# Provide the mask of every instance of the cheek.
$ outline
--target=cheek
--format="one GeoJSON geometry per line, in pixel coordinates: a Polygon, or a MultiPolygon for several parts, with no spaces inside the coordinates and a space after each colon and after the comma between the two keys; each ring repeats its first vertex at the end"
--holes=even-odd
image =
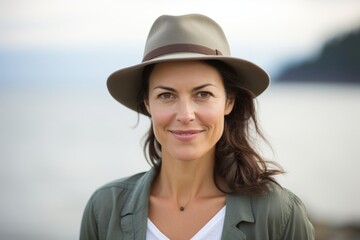
{"type": "Polygon", "coordinates": [[[155,131],[158,128],[163,127],[167,125],[171,122],[173,113],[172,115],[170,112],[170,111],[154,109],[152,109],[152,113],[151,117],[154,128],[155,131]]]}
{"type": "Polygon", "coordinates": [[[223,128],[224,120],[224,109],[220,108],[219,107],[218,111],[214,111],[214,107],[213,109],[208,109],[208,110],[203,112],[202,116],[203,122],[207,122],[209,125],[213,125],[213,127],[220,130],[223,128]]]}

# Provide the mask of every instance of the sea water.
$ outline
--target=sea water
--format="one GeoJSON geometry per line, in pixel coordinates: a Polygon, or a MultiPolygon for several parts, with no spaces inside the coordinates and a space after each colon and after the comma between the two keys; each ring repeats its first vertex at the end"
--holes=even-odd
{"type": "MultiPolygon", "coordinates": [[[[0,89],[0,239],[77,239],[83,210],[87,201],[95,189],[109,181],[146,170],[150,167],[144,159],[140,139],[149,127],[149,120],[134,113],[114,101],[105,90],[79,90],[55,89],[49,90],[29,89],[0,89]]],[[[305,85],[299,84],[285,85],[273,84],[268,91],[258,98],[258,108],[260,124],[272,146],[272,150],[264,145],[262,152],[268,158],[275,160],[281,164],[287,173],[277,179],[281,184],[295,193],[303,200],[311,218],[317,221],[326,221],[337,224],[360,220],[360,189],[357,185],[360,181],[360,85],[305,85]]]]}

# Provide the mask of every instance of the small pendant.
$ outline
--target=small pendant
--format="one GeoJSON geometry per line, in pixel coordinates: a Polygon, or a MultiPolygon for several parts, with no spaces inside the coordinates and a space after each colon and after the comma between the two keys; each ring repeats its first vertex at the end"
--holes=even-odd
{"type": "Polygon", "coordinates": [[[180,207],[179,209],[180,211],[184,211],[186,209],[184,207],[180,207]]]}

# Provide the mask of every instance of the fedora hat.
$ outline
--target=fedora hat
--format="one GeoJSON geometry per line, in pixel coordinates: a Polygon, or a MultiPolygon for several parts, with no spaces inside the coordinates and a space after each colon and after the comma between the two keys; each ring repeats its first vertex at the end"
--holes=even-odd
{"type": "Polygon", "coordinates": [[[162,62],[186,60],[219,60],[231,66],[239,76],[239,80],[242,86],[256,96],[262,93],[268,87],[270,80],[268,75],[263,69],[251,62],[238,58],[232,57],[230,53],[230,49],[225,35],[221,27],[214,21],[206,16],[198,14],[190,14],[188,15],[176,16],[164,15],[159,17],[153,24],[150,30],[146,43],[142,62],[136,65],[118,70],[109,76],[107,82],[107,86],[110,93],[115,99],[130,109],[137,111],[137,97],[142,81],[142,73],[144,68],[149,65],[162,62]]]}

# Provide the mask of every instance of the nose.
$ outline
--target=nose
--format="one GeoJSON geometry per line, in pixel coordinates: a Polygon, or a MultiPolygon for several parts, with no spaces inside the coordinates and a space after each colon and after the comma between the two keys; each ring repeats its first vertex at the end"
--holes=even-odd
{"type": "Polygon", "coordinates": [[[176,116],[176,120],[182,123],[186,124],[193,121],[195,118],[194,106],[193,105],[190,100],[184,99],[183,100],[178,102],[178,106],[176,116]]]}

